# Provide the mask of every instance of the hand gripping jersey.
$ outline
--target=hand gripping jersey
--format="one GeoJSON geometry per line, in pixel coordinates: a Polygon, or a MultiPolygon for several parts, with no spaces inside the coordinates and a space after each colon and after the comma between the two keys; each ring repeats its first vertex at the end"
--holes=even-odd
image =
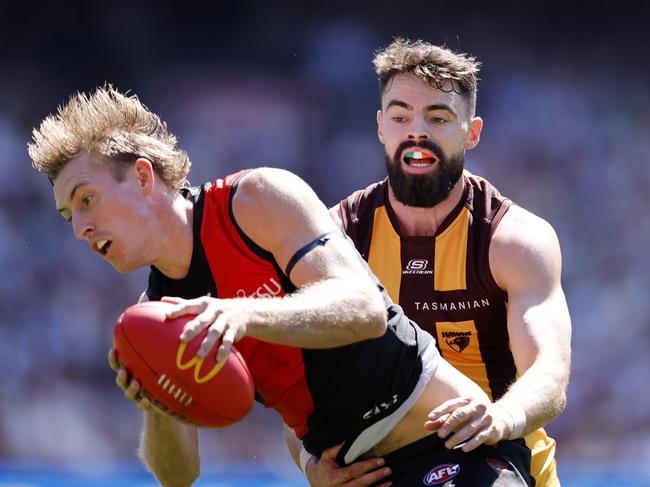
{"type": "MultiPolygon", "coordinates": [[[[459,204],[448,216],[433,236],[402,237],[387,198],[388,182],[384,180],[354,193],[340,203],[342,220],[347,233],[395,302],[399,303],[408,317],[436,338],[436,344],[444,358],[479,385],[494,401],[502,396],[518,374],[510,348],[507,326],[507,295],[495,282],[490,271],[488,254],[490,241],[498,224],[512,203],[487,181],[464,171],[465,191],[459,204]]],[[[538,486],[558,485],[554,456],[555,442],[541,428],[527,437],[526,441],[533,454],[531,469],[538,486]]]]}
{"type": "MultiPolygon", "coordinates": [[[[379,442],[406,412],[423,388],[423,359],[430,370],[434,367],[439,356],[431,336],[406,318],[400,307],[393,304],[381,286],[388,312],[388,330],[382,337],[336,348],[313,350],[267,343],[251,337],[244,338],[235,345],[245,359],[254,380],[257,400],[266,406],[275,409],[295,432],[310,453],[318,456],[326,448],[345,442],[339,457],[342,461],[349,462],[379,442]]],[[[151,268],[147,295],[150,300],[158,300],[163,296],[175,296],[188,299],[208,295],[220,298],[252,297],[257,298],[280,297],[296,289],[274,260],[273,255],[258,246],[238,227],[232,212],[232,198],[237,189],[237,181],[246,173],[238,173],[202,187],[187,189],[186,196],[194,201],[194,240],[193,253],[188,275],[180,280],[169,279],[154,267],[151,268]]]]}

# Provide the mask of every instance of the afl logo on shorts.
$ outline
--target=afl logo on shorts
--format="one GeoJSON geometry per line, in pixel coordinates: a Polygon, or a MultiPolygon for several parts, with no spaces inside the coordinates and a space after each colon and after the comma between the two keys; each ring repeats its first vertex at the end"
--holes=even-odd
{"type": "Polygon", "coordinates": [[[430,486],[439,485],[452,479],[457,476],[460,471],[460,465],[456,464],[443,464],[438,466],[437,466],[431,470],[424,476],[423,481],[424,485],[430,486]]]}

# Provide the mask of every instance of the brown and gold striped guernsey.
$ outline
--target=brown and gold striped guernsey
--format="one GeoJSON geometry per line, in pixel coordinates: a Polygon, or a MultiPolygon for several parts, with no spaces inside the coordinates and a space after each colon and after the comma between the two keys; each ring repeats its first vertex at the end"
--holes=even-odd
{"type": "MultiPolygon", "coordinates": [[[[440,226],[434,236],[401,236],[387,196],[388,182],[384,180],[354,193],[340,203],[342,220],[346,231],[394,301],[401,305],[406,315],[432,334],[443,357],[479,385],[494,401],[502,396],[518,375],[510,348],[507,327],[507,293],[497,285],[490,271],[488,253],[490,241],[499,222],[512,203],[486,180],[464,171],[465,189],[460,202],[440,226]]],[[[554,458],[555,442],[540,429],[525,439],[533,452],[532,471],[538,486],[558,486],[554,458]]]]}

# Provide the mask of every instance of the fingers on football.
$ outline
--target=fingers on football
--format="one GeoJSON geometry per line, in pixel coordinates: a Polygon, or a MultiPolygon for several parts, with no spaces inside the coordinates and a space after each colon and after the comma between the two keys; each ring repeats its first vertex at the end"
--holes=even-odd
{"type": "Polygon", "coordinates": [[[140,398],[138,393],[140,389],[140,384],[136,379],[132,379],[128,386],[124,390],[124,394],[127,399],[137,402],[140,398]]]}
{"type": "Polygon", "coordinates": [[[139,382],[135,379],[131,379],[129,383],[129,375],[126,370],[126,369],[120,366],[117,370],[116,378],[115,381],[118,386],[123,391],[126,398],[135,402],[138,408],[144,411],[150,407],[151,401],[148,397],[142,394],[139,382]]]}
{"type": "Polygon", "coordinates": [[[113,349],[110,349],[108,352],[107,357],[109,365],[114,372],[116,372],[120,369],[118,362],[117,357],[113,349]]]}
{"type": "Polygon", "coordinates": [[[194,318],[186,323],[180,337],[182,341],[189,342],[199,334],[200,334],[202,330],[212,325],[217,316],[214,312],[207,312],[207,311],[198,315],[194,318]]]}
{"type": "Polygon", "coordinates": [[[209,307],[209,301],[203,297],[189,300],[178,299],[175,301],[167,301],[175,304],[166,314],[166,318],[171,319],[190,314],[194,314],[198,315],[204,312],[209,307]]]}
{"type": "Polygon", "coordinates": [[[117,370],[115,381],[117,385],[122,391],[126,391],[128,384],[128,374],[126,370],[127,369],[121,368],[117,370]]]}
{"type": "Polygon", "coordinates": [[[235,340],[237,332],[234,328],[229,327],[225,331],[223,335],[222,342],[219,348],[217,355],[217,361],[220,362],[226,359],[231,348],[235,340]]]}
{"type": "Polygon", "coordinates": [[[218,340],[224,332],[225,323],[217,318],[217,320],[212,323],[208,329],[208,331],[199,348],[197,352],[197,355],[204,358],[213,348],[218,340]]]}
{"type": "Polygon", "coordinates": [[[141,399],[136,402],[138,408],[143,411],[148,409],[151,405],[151,400],[147,397],[142,397],[141,399]]]}

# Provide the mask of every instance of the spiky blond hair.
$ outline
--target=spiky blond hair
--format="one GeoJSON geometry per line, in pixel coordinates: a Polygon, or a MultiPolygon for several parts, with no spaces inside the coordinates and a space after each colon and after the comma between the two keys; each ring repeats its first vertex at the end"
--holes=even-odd
{"type": "Polygon", "coordinates": [[[451,89],[467,98],[470,117],[475,115],[477,87],[480,63],[473,57],[460,53],[456,53],[444,47],[434,45],[420,40],[414,41],[396,38],[390,45],[376,53],[373,62],[374,68],[380,82],[381,94],[385,92],[387,86],[394,76],[398,74],[412,74],[427,82],[433,87],[444,90],[451,89]]]}
{"type": "Polygon", "coordinates": [[[170,188],[178,189],[187,184],[187,177],[191,164],[187,153],[178,147],[176,137],[168,130],[165,122],[152,112],[134,95],[122,94],[109,84],[89,94],[79,92],[71,96],[67,103],[58,107],[57,113],[48,115],[32,134],[32,140],[28,145],[28,151],[34,167],[53,181],[68,161],[83,152],[123,167],[142,157],[150,160],[157,174],[170,188]]]}

